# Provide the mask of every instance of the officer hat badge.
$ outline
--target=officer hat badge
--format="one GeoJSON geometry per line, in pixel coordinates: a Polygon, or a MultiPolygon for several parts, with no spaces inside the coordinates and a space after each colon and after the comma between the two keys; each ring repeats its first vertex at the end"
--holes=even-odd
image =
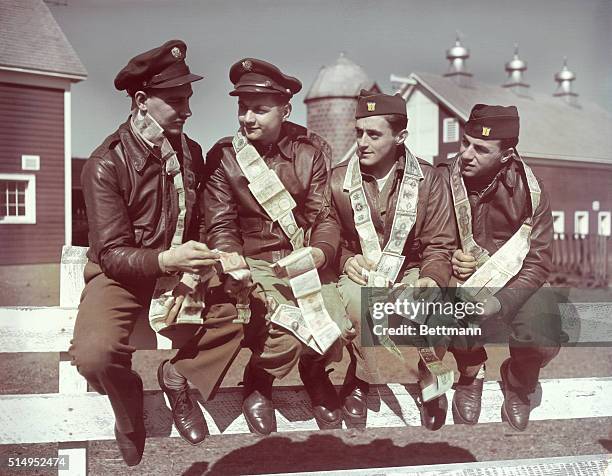
{"type": "Polygon", "coordinates": [[[374,102],[368,102],[367,105],[367,109],[370,113],[371,112],[375,111],[376,105],[376,103],[374,102]]]}
{"type": "Polygon", "coordinates": [[[251,61],[249,60],[244,60],[242,63],[242,67],[243,67],[245,71],[249,71],[251,70],[253,65],[251,61]]]}
{"type": "Polygon", "coordinates": [[[482,136],[488,137],[490,135],[491,129],[492,128],[483,126],[482,129],[482,136]]]}
{"type": "Polygon", "coordinates": [[[183,56],[182,55],[181,51],[178,47],[174,47],[171,49],[171,53],[174,58],[179,59],[183,56]]]}

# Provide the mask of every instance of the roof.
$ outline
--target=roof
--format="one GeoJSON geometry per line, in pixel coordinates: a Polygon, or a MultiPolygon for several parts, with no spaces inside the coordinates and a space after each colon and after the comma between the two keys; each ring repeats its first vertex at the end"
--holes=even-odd
{"type": "Polygon", "coordinates": [[[333,64],[322,67],[314,81],[305,98],[304,102],[316,99],[334,97],[347,97],[354,98],[358,96],[361,88],[369,90],[376,84],[367,75],[364,69],[358,65],[341,53],[339,57],[333,64]]]}
{"type": "Polygon", "coordinates": [[[56,75],[72,77],[77,80],[86,79],[87,71],[48,8],[41,0],[1,0],[0,5],[0,66],[50,73],[56,75]]]}
{"type": "Polygon", "coordinates": [[[419,72],[411,74],[412,78],[458,116],[463,122],[467,121],[473,104],[482,103],[504,105],[515,105],[519,112],[521,124],[518,151],[526,157],[596,162],[612,164],[612,118],[606,110],[596,104],[585,101],[579,101],[580,107],[574,107],[551,95],[540,94],[530,91],[530,97],[522,97],[505,88],[472,80],[469,88],[459,86],[452,80],[440,75],[419,72]]]}

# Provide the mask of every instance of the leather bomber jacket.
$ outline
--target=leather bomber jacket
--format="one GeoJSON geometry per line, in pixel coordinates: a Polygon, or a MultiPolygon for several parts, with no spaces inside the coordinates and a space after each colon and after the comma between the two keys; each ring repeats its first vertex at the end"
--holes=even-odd
{"type": "MultiPolygon", "coordinates": [[[[447,287],[452,273],[450,259],[457,246],[455,231],[455,220],[452,211],[452,203],[449,189],[437,172],[428,162],[418,159],[425,179],[419,182],[417,213],[417,217],[405,245],[403,255],[407,257],[400,272],[400,277],[407,269],[420,267],[420,277],[430,277],[441,287],[447,287]]],[[[361,247],[353,216],[353,211],[348,193],[343,187],[348,161],[344,161],[333,168],[331,178],[332,200],[341,228],[341,246],[336,268],[341,273],[347,260],[357,254],[362,254],[361,247]]],[[[377,189],[374,177],[363,173],[363,182],[373,221],[383,250],[389,239],[406,158],[402,155],[399,159],[394,173],[388,179],[392,184],[385,185],[384,190],[391,186],[387,202],[376,207],[377,200],[375,196],[377,189]],[[386,211],[383,218],[378,210],[382,206],[386,206],[386,211]]]]}
{"type": "MultiPolygon", "coordinates": [[[[128,119],[95,150],[85,164],[81,175],[81,179],[88,217],[90,246],[87,255],[90,261],[97,263],[108,278],[129,285],[143,279],[152,280],[163,274],[158,264],[158,254],[170,246],[178,215],[178,200],[171,177],[164,173],[161,159],[157,150],[149,148],[133,135],[128,119]]],[[[201,147],[191,139],[186,138],[192,160],[193,174],[185,174],[182,165],[182,151],[179,155],[185,188],[197,190],[204,174],[204,166],[201,147]]],[[[184,240],[197,239],[197,210],[187,210],[184,240]]]]}
{"type": "MultiPolygon", "coordinates": [[[[466,184],[471,207],[474,239],[491,254],[497,251],[520,227],[532,213],[529,189],[522,164],[516,160],[511,160],[486,186],[472,187],[466,184]]],[[[539,179],[541,191],[540,202],[534,216],[530,247],[521,269],[496,295],[502,306],[502,315],[507,316],[514,315],[530,296],[546,282],[552,267],[553,223],[549,197],[539,179]]],[[[442,174],[449,177],[452,162],[438,167],[442,174]]]]}
{"type": "MultiPolygon", "coordinates": [[[[203,228],[200,233],[206,236],[208,247],[230,252],[234,251],[244,256],[273,262],[291,253],[292,249],[291,243],[277,223],[272,222],[264,210],[255,199],[248,187],[248,182],[237,162],[230,137],[226,137],[217,142],[206,155],[206,163],[212,172],[206,184],[202,202],[203,228]]],[[[337,227],[329,202],[326,162],[323,152],[307,135],[308,131],[303,127],[286,121],[282,127],[280,139],[266,151],[259,151],[266,163],[278,176],[297,204],[293,211],[296,221],[310,237],[307,245],[320,248],[325,254],[327,265],[333,261],[339,242],[337,227]]]]}

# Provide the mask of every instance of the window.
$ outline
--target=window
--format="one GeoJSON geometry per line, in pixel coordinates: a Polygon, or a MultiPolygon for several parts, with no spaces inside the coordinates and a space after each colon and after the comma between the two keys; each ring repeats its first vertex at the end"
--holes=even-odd
{"type": "Polygon", "coordinates": [[[459,138],[459,125],[457,120],[453,118],[447,118],[443,120],[443,142],[446,143],[458,142],[459,138]]]}
{"type": "Polygon", "coordinates": [[[35,175],[17,174],[0,174],[0,224],[36,224],[36,202],[35,179],[35,175]]]}
{"type": "Polygon", "coordinates": [[[604,212],[599,212],[598,217],[598,234],[604,236],[611,236],[612,227],[611,218],[611,211],[606,211],[604,212]]]}
{"type": "Polygon", "coordinates": [[[576,211],[574,219],[574,233],[578,235],[587,235],[589,232],[589,213],[586,211],[576,211]]]}
{"type": "Polygon", "coordinates": [[[553,223],[553,229],[554,233],[559,234],[563,234],[565,231],[565,219],[564,212],[562,211],[552,211],[553,223]]]}

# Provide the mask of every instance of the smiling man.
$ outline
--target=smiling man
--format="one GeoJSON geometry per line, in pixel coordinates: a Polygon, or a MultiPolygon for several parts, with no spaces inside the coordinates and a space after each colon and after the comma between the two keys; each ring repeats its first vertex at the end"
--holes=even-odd
{"type": "MultiPolygon", "coordinates": [[[[115,86],[119,91],[126,90],[131,99],[131,113],[127,120],[95,150],[85,164],[81,178],[89,223],[89,241],[88,260],[84,272],[85,285],[78,311],[70,353],[77,368],[94,390],[108,396],[115,415],[115,436],[123,458],[130,467],[140,462],[145,444],[143,397],[143,381],[132,368],[132,355],[136,349],[128,340],[138,319],[149,319],[149,310],[157,283],[174,279],[174,275],[198,273],[214,264],[220,255],[209,250],[198,233],[198,192],[207,177],[200,145],[183,134],[183,126],[191,114],[189,103],[193,93],[191,83],[203,78],[191,73],[185,62],[187,45],[179,40],[172,41],[132,58],[116,77],[115,86]]],[[[192,445],[202,442],[208,430],[199,404],[190,396],[188,379],[196,385],[206,400],[217,386],[240,348],[243,327],[232,323],[237,312],[220,286],[209,286],[206,292],[207,310],[204,325],[189,326],[195,335],[186,332],[180,349],[172,360],[162,362],[158,370],[158,382],[170,401],[174,422],[180,435],[192,445]]],[[[177,312],[182,302],[177,298],[171,311],[177,312]]]]}
{"type": "MultiPolygon", "coordinates": [[[[215,170],[206,186],[204,215],[209,247],[229,252],[236,252],[245,257],[257,286],[255,297],[269,306],[265,323],[251,322],[247,327],[253,355],[245,371],[243,411],[250,428],[259,434],[268,434],[277,428],[271,397],[273,379],[285,377],[298,361],[300,375],[312,401],[314,416],[323,428],[338,426],[342,418],[335,390],[325,370],[324,356],[311,348],[313,340],[303,336],[299,319],[312,317],[297,294],[309,288],[318,304],[310,309],[318,314],[316,320],[322,333],[312,332],[330,345],[345,328],[345,314],[334,284],[320,284],[318,272],[334,261],[339,238],[326,191],[328,177],[324,155],[304,128],[288,121],[291,111],[290,98],[302,88],[299,80],[282,72],[275,66],[263,60],[245,58],[232,65],[229,76],[234,88],[230,95],[237,96],[239,129],[235,136],[222,139],[207,153],[207,162],[215,170]],[[312,278],[297,287],[285,276],[279,276],[271,266],[286,257],[303,256],[306,263],[310,258],[303,255],[305,245],[310,247],[312,260],[309,274],[312,278]]],[[[328,347],[326,355],[342,352],[339,344],[328,347]]]]}
{"type": "MultiPolygon", "coordinates": [[[[423,289],[446,287],[451,276],[450,258],[456,245],[449,190],[431,164],[414,157],[404,144],[407,134],[407,117],[405,100],[398,95],[375,94],[362,90],[357,102],[355,130],[357,146],[356,155],[332,169],[331,183],[333,203],[341,228],[341,245],[338,264],[341,275],[337,285],[348,314],[358,334],[349,348],[352,360],[343,390],[345,414],[354,417],[364,417],[366,413],[366,399],[369,385],[379,379],[374,350],[361,344],[368,329],[361,329],[365,318],[361,311],[361,291],[363,286],[374,285],[383,287],[401,283],[423,289]],[[372,282],[375,275],[384,280],[382,284],[372,282]]],[[[430,429],[438,429],[443,425],[447,408],[446,397],[442,395],[420,406],[423,424],[430,429]]]]}
{"type": "MultiPolygon", "coordinates": [[[[558,352],[561,332],[558,308],[553,292],[539,291],[545,284],[551,269],[553,230],[549,198],[542,185],[516,151],[519,135],[519,116],[516,107],[478,104],[472,108],[457,158],[453,162],[441,165],[440,169],[450,179],[461,247],[454,252],[452,262],[454,275],[471,294],[484,303],[484,313],[478,317],[479,324],[490,335],[507,329],[511,356],[501,366],[501,376],[504,388],[503,416],[514,429],[523,431],[528,425],[530,411],[529,395],[535,391],[540,371],[558,352]]],[[[488,356],[481,342],[468,342],[453,349],[460,374],[453,400],[453,413],[456,422],[475,424],[479,419],[484,376],[483,366],[488,356]]]]}

